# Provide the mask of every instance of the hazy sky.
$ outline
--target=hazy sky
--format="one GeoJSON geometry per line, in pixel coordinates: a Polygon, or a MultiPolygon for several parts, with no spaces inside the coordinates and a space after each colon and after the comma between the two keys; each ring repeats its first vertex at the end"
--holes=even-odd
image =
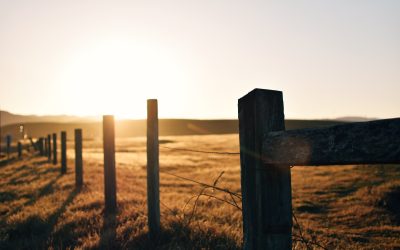
{"type": "Polygon", "coordinates": [[[147,98],[159,98],[160,117],[215,118],[237,118],[237,99],[254,88],[276,89],[284,92],[286,118],[332,118],[340,116],[362,116],[386,118],[400,116],[400,1],[369,0],[245,1],[224,0],[172,1],[111,1],[0,0],[0,109],[23,114],[69,114],[86,115],[115,114],[119,117],[145,118],[147,98]]]}

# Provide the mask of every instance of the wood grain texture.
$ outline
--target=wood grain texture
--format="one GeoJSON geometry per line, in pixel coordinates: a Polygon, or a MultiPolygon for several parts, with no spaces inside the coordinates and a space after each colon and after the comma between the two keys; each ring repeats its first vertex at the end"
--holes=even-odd
{"type": "Polygon", "coordinates": [[[18,158],[21,158],[22,156],[22,146],[21,142],[18,142],[17,144],[18,158]]]}
{"type": "Polygon", "coordinates": [[[57,155],[57,134],[55,133],[53,133],[53,145],[52,143],[53,149],[53,163],[55,166],[58,162],[57,155]]]}
{"type": "Polygon", "coordinates": [[[358,164],[371,164],[400,163],[400,118],[392,119],[352,123],[325,128],[272,132],[267,134],[263,141],[263,162],[267,164],[310,165],[335,165],[358,164]]]}
{"type": "Polygon", "coordinates": [[[150,238],[155,239],[159,237],[160,231],[160,209],[159,186],[159,150],[158,127],[158,109],[157,100],[151,99],[147,101],[147,191],[148,213],[148,218],[149,232],[150,238]]]}
{"type": "Polygon", "coordinates": [[[292,220],[291,207],[291,180],[290,167],[287,165],[266,165],[261,161],[262,149],[262,140],[264,135],[272,131],[280,131],[285,129],[282,92],[278,91],[256,89],[251,92],[239,100],[239,120],[241,175],[242,199],[243,224],[244,236],[244,249],[291,249],[292,244],[291,237],[292,220]]]}
{"type": "Polygon", "coordinates": [[[51,136],[49,133],[47,136],[47,152],[48,160],[50,163],[52,154],[51,150],[52,152],[51,147],[51,136]]]}
{"type": "Polygon", "coordinates": [[[61,134],[61,173],[64,174],[67,172],[67,135],[65,131],[62,131],[61,134]]]}
{"type": "Polygon", "coordinates": [[[104,178],[105,200],[105,211],[108,213],[112,213],[116,212],[117,205],[116,190],[116,180],[115,157],[115,136],[114,117],[111,115],[104,115],[103,118],[103,137],[104,159],[104,178]]]}
{"type": "Polygon", "coordinates": [[[83,170],[82,151],[82,129],[75,129],[74,133],[75,141],[75,180],[76,186],[77,188],[81,188],[83,184],[83,170]]]}

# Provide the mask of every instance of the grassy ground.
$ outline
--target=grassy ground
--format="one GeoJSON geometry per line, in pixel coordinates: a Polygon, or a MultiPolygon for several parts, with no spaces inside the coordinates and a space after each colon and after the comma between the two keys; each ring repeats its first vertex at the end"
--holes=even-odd
{"type": "MultiPolygon", "coordinates": [[[[185,136],[163,137],[160,150],[160,182],[162,234],[158,241],[149,241],[147,237],[146,194],[146,163],[145,138],[117,140],[117,170],[118,212],[114,215],[105,215],[103,209],[103,164],[102,145],[100,141],[84,141],[84,186],[82,190],[74,190],[73,145],[69,145],[68,174],[60,175],[60,167],[48,163],[46,158],[26,155],[23,160],[16,160],[0,165],[0,248],[5,249],[81,248],[180,249],[239,249],[242,245],[242,218],[240,209],[221,201],[205,196],[199,199],[194,210],[195,199],[190,199],[202,190],[200,185],[169,175],[174,174],[210,184],[223,173],[217,185],[235,192],[240,192],[240,168],[238,155],[222,155],[170,150],[164,147],[200,149],[210,151],[238,152],[238,139],[236,135],[220,135],[216,136],[185,136]]],[[[383,165],[364,166],[292,167],[293,210],[300,225],[294,222],[294,249],[320,249],[316,244],[329,249],[400,249],[400,166],[383,165]],[[311,243],[307,244],[297,241],[301,234],[311,243]]],[[[208,189],[208,194],[233,202],[229,195],[208,189]]],[[[240,200],[235,200],[240,206],[240,200]]]]}

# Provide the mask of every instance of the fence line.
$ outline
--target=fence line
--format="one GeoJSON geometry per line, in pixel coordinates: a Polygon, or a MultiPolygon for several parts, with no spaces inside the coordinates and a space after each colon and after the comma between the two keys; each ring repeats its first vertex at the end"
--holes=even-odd
{"type": "MultiPolygon", "coordinates": [[[[241,210],[243,218],[244,249],[290,249],[293,241],[301,241],[308,249],[313,245],[326,249],[316,242],[305,239],[292,207],[291,192],[291,166],[300,163],[324,165],[330,163],[347,164],[350,158],[351,163],[373,163],[376,156],[381,163],[398,163],[400,158],[399,138],[400,128],[400,119],[394,119],[371,122],[335,126],[328,128],[312,130],[308,129],[286,132],[284,126],[283,101],[282,92],[276,91],[256,89],[239,100],[239,126],[240,152],[223,152],[171,147],[159,145],[157,100],[148,100],[147,137],[147,197],[149,234],[152,239],[156,239],[160,233],[160,203],[164,206],[159,197],[159,173],[201,185],[202,189],[198,194],[189,198],[183,209],[183,213],[190,202],[194,200],[192,211],[187,223],[191,222],[197,208],[200,197],[204,196],[224,202],[241,210]],[[159,169],[159,148],[176,151],[236,156],[240,154],[241,176],[241,194],[216,186],[225,172],[221,172],[211,185],[159,169]],[[367,145],[362,147],[362,155],[354,154],[362,146],[351,144],[355,141],[360,143],[359,138],[368,138],[367,145]],[[229,194],[230,201],[207,192],[211,189],[229,194]],[[300,235],[292,235],[293,223],[298,224],[300,235]],[[376,147],[380,150],[376,153],[370,154],[376,147]],[[385,132],[379,131],[379,137],[374,133],[384,128],[385,132]],[[352,138],[353,132],[358,139],[352,138]],[[390,145],[389,149],[384,145],[390,145]]],[[[104,177],[105,211],[115,213],[117,208],[117,200],[115,160],[115,133],[113,116],[103,116],[104,177]]],[[[75,148],[76,186],[81,187],[83,182],[82,165],[82,137],[81,130],[75,130],[75,148]]],[[[47,135],[45,150],[50,161],[53,154],[53,164],[57,164],[57,134],[53,133],[53,152],[51,152],[51,135],[47,135]]],[[[66,160],[66,133],[61,132],[62,169],[66,160]]],[[[11,139],[7,138],[8,158],[11,139]]],[[[20,157],[21,152],[19,143],[18,152],[20,157]]]]}

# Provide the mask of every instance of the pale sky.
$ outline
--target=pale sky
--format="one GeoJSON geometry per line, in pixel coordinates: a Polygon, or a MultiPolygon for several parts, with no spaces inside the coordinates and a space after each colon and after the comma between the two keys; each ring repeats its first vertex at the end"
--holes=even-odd
{"type": "Polygon", "coordinates": [[[237,99],[254,88],[283,90],[286,118],[333,118],[341,116],[357,116],[387,118],[400,116],[400,1],[369,0],[245,1],[224,0],[172,1],[111,1],[0,0],[0,109],[23,114],[59,114],[90,115],[113,114],[120,118],[146,118],[146,99],[158,97],[160,118],[237,118],[237,99]]]}

